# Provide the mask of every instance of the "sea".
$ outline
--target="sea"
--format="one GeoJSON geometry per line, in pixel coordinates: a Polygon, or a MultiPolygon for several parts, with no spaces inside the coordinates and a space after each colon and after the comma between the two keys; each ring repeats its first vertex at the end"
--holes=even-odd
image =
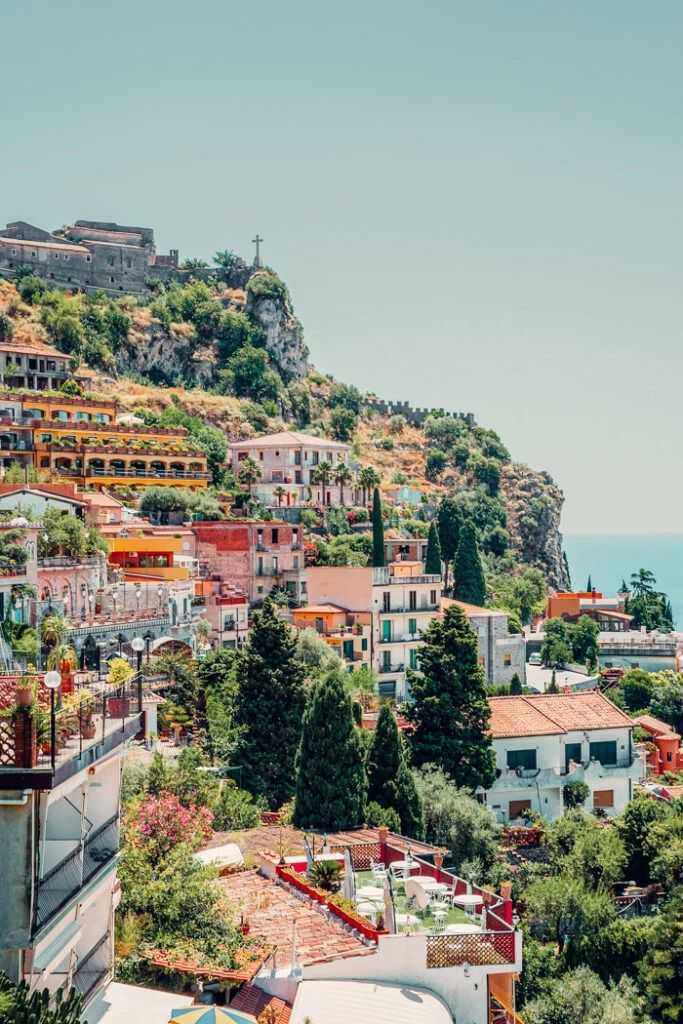
{"type": "Polygon", "coordinates": [[[671,601],[676,629],[683,630],[683,534],[635,534],[631,535],[597,534],[564,534],[564,546],[569,564],[573,590],[585,590],[589,575],[595,589],[610,595],[616,593],[623,578],[628,582],[631,574],[642,568],[648,569],[655,574],[658,589],[665,592],[671,601]]]}

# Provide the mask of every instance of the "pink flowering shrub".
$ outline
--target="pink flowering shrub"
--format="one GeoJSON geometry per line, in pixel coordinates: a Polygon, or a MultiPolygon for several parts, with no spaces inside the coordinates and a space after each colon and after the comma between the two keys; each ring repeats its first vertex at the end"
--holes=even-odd
{"type": "Polygon", "coordinates": [[[213,814],[205,807],[195,806],[188,808],[183,807],[177,796],[167,791],[163,791],[157,796],[147,796],[135,807],[129,823],[133,841],[137,840],[141,845],[153,847],[156,857],[163,857],[179,844],[183,843],[196,850],[212,835],[213,814]]]}

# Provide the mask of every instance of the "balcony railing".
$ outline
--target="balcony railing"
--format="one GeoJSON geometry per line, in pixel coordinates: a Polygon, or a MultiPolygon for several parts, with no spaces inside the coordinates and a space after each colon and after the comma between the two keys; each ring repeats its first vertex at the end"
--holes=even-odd
{"type": "Polygon", "coordinates": [[[153,470],[149,469],[134,470],[130,469],[96,468],[79,469],[54,467],[54,471],[64,476],[80,478],[138,478],[161,479],[192,479],[211,480],[211,474],[202,472],[182,472],[153,470]]]}
{"type": "Polygon", "coordinates": [[[117,854],[119,846],[119,819],[117,814],[111,818],[87,837],[83,846],[79,846],[40,880],[37,885],[35,925],[38,930],[66,905],[69,901],[102,867],[110,862],[117,854]]]}
{"type": "Polygon", "coordinates": [[[410,615],[430,612],[433,613],[439,611],[439,604],[428,603],[416,608],[409,605],[392,606],[388,608],[382,608],[379,614],[406,614],[410,615]]]}
{"type": "Polygon", "coordinates": [[[405,665],[401,663],[397,665],[392,665],[382,664],[379,669],[379,675],[385,675],[401,673],[405,671],[405,665]]]}
{"type": "Polygon", "coordinates": [[[93,991],[107,976],[111,968],[111,951],[110,938],[108,934],[100,939],[96,944],[83,958],[79,960],[72,981],[73,987],[82,994],[86,1002],[93,991]]]}

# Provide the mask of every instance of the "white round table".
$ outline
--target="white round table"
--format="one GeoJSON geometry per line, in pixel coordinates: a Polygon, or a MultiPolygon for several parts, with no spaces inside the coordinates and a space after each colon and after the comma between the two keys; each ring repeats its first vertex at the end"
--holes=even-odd
{"type": "Polygon", "coordinates": [[[476,924],[462,923],[454,923],[446,926],[445,931],[446,934],[469,934],[480,933],[481,929],[476,924]]]}
{"type": "Polygon", "coordinates": [[[474,912],[479,907],[483,905],[483,897],[473,894],[462,894],[454,896],[453,902],[459,906],[470,912],[474,912]]]}
{"type": "Polygon", "coordinates": [[[384,899],[384,892],[383,888],[367,885],[361,887],[357,892],[358,898],[367,900],[384,899]]]}
{"type": "Polygon", "coordinates": [[[443,883],[441,883],[431,876],[419,875],[417,876],[411,876],[411,881],[416,882],[425,890],[425,892],[431,893],[446,894],[449,890],[449,886],[443,883]]]}
{"type": "Polygon", "coordinates": [[[393,874],[399,873],[403,874],[417,870],[419,870],[419,865],[412,861],[402,860],[398,860],[391,863],[390,868],[393,874]]]}

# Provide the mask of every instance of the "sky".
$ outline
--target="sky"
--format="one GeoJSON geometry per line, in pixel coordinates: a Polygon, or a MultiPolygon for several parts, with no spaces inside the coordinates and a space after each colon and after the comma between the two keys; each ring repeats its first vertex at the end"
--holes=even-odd
{"type": "Polygon", "coordinates": [[[568,532],[680,532],[683,480],[676,457],[683,432],[682,374],[683,130],[681,110],[683,4],[678,0],[364,0],[260,0],[255,4],[226,0],[118,0],[114,5],[91,0],[4,0],[2,14],[4,86],[0,94],[0,221],[24,219],[50,230],[81,217],[154,227],[159,250],[206,258],[224,247],[249,257],[255,232],[264,236],[262,256],[287,282],[317,368],[386,398],[474,413],[478,422],[499,431],[515,459],[549,471],[566,494],[563,528],[568,532]]]}

